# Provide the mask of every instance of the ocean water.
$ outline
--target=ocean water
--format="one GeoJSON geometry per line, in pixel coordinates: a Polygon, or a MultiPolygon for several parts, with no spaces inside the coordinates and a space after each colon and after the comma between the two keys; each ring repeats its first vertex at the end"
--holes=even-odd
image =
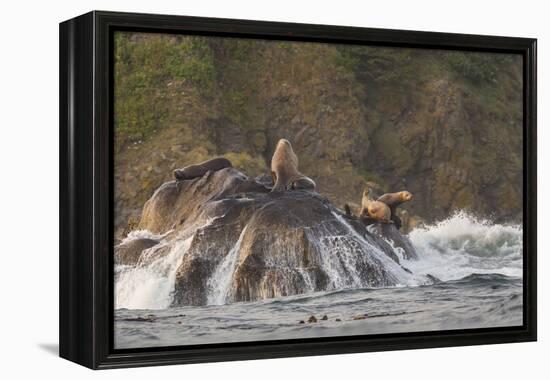
{"type": "MultiPolygon", "coordinates": [[[[464,213],[458,213],[444,221],[412,231],[409,236],[419,255],[419,260],[406,260],[401,256],[402,264],[416,274],[430,274],[440,279],[440,283],[428,285],[408,283],[388,288],[351,288],[258,301],[220,305],[223,293],[213,293],[207,306],[190,306],[170,308],[175,272],[189,244],[189,240],[182,240],[180,248],[160,259],[152,259],[145,266],[134,268],[120,266],[116,268],[115,289],[115,348],[153,347],[245,341],[270,340],[336,336],[514,326],[521,325],[523,313],[522,262],[522,226],[493,224],[489,221],[477,219],[464,213]]],[[[227,267],[231,267],[232,256],[228,255],[228,264],[220,269],[220,282],[226,277],[227,267]]],[[[148,232],[140,231],[133,236],[148,236],[148,232]]]]}

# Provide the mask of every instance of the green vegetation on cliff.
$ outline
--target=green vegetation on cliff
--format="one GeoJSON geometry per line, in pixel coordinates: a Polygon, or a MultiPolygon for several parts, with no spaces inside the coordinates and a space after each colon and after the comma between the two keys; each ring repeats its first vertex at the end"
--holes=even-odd
{"type": "Polygon", "coordinates": [[[237,39],[157,34],[117,33],[115,37],[115,200],[117,233],[137,218],[144,203],[161,183],[172,178],[172,170],[219,155],[229,158],[237,168],[252,176],[267,173],[274,146],[279,138],[289,138],[300,158],[300,170],[317,181],[319,191],[341,207],[345,202],[357,207],[366,181],[375,182],[382,191],[410,190],[418,196],[407,208],[410,212],[429,220],[445,217],[455,209],[469,209],[482,216],[491,216],[501,221],[521,219],[522,179],[522,56],[499,54],[237,39]]]}

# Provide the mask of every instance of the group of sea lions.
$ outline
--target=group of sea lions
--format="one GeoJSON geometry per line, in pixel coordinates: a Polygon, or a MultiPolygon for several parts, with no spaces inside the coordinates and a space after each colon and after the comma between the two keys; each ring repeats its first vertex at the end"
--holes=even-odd
{"type": "MultiPolygon", "coordinates": [[[[285,139],[280,139],[277,144],[271,162],[271,175],[273,182],[272,192],[281,192],[293,190],[315,190],[316,186],[315,181],[301,173],[298,169],[299,162],[290,142],[285,139]]],[[[402,191],[394,193],[386,193],[375,200],[370,198],[370,190],[367,186],[363,192],[359,217],[366,223],[377,222],[394,223],[397,228],[401,228],[401,221],[396,214],[397,206],[413,199],[413,195],[407,191],[402,191]]],[[[204,176],[209,171],[217,171],[228,167],[232,167],[232,163],[227,159],[222,157],[219,157],[197,164],[174,170],[174,177],[178,180],[188,180],[204,176]]],[[[352,215],[349,207],[346,203],[345,207],[347,215],[352,215]]]]}
{"type": "MultiPolygon", "coordinates": [[[[386,193],[374,200],[369,197],[370,191],[368,187],[364,189],[361,204],[361,210],[359,216],[363,221],[377,221],[385,223],[394,223],[397,228],[400,229],[402,223],[396,212],[398,206],[405,202],[413,200],[413,195],[408,191],[401,191],[393,193],[386,193]]],[[[350,214],[349,208],[346,204],[346,212],[350,214]]]]}
{"type": "MultiPolygon", "coordinates": [[[[280,139],[277,144],[271,162],[271,176],[273,183],[272,192],[283,192],[289,190],[315,190],[316,184],[312,179],[302,174],[298,169],[298,157],[294,152],[291,143],[285,139],[280,139]]],[[[183,168],[174,170],[173,174],[176,180],[189,180],[203,176],[209,171],[217,171],[228,167],[232,167],[232,163],[228,159],[221,157],[217,157],[198,164],[187,166],[183,168]]]]}

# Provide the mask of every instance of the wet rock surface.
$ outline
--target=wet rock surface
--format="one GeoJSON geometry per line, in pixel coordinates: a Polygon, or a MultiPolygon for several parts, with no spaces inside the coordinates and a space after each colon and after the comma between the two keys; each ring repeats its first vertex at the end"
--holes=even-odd
{"type": "MultiPolygon", "coordinates": [[[[418,259],[418,255],[413,245],[409,238],[405,235],[401,234],[397,228],[394,224],[382,223],[378,223],[370,225],[369,231],[392,243],[393,247],[399,249],[405,259],[418,259]]],[[[390,252],[394,252],[393,248],[390,252]]]]}
{"type": "Polygon", "coordinates": [[[136,265],[138,262],[143,251],[156,245],[160,242],[157,240],[146,238],[141,238],[125,242],[120,244],[115,247],[115,263],[122,265],[136,265]]]}
{"type": "Polygon", "coordinates": [[[248,177],[233,167],[207,173],[202,178],[164,183],[144,205],[139,227],[155,234],[163,234],[162,243],[157,245],[143,239],[136,241],[133,250],[129,247],[119,248],[115,251],[117,263],[137,264],[139,256],[136,252],[141,246],[148,253],[141,263],[168,256],[180,257],[175,275],[172,306],[218,304],[262,299],[346,288],[395,286],[407,282],[413,275],[401,265],[392,245],[401,247],[404,257],[415,258],[416,253],[409,241],[392,226],[365,226],[359,219],[346,215],[325,198],[314,192],[302,190],[271,194],[265,182],[248,177]]]}

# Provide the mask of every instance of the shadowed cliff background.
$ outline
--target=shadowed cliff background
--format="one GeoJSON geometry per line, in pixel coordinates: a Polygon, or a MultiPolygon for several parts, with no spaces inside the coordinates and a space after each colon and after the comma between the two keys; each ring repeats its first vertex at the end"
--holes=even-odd
{"type": "Polygon", "coordinates": [[[117,238],[138,219],[144,203],[162,183],[172,179],[173,169],[222,155],[230,159],[236,167],[251,176],[267,173],[274,147],[279,138],[289,138],[300,160],[300,170],[315,180],[319,191],[340,208],[345,203],[358,207],[363,187],[368,182],[381,192],[407,189],[416,195],[415,200],[404,207],[411,213],[429,221],[445,218],[454,210],[464,209],[499,222],[522,221],[522,57],[518,55],[273,41],[116,32],[115,42],[115,225],[117,238]]]}

